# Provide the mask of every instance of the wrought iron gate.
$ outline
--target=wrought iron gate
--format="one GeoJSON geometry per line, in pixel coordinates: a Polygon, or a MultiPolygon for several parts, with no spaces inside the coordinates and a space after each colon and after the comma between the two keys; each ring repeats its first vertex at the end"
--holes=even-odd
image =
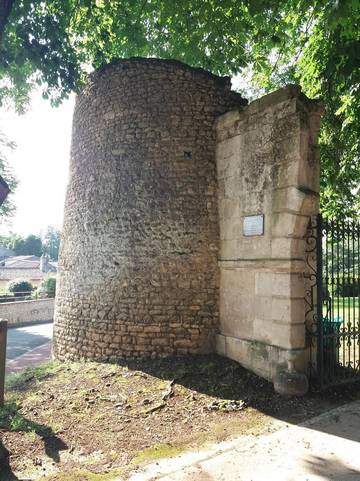
{"type": "Polygon", "coordinates": [[[307,239],[307,251],[308,283],[306,291],[306,300],[307,306],[306,319],[309,345],[310,349],[310,380],[312,384],[321,388],[337,384],[360,380],[360,223],[341,220],[324,220],[320,215],[312,218],[309,223],[307,239]]]}

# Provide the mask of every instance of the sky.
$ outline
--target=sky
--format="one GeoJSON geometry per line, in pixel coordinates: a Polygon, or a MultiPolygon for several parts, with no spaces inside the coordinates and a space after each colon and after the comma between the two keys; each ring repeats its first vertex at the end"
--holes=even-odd
{"type": "Polygon", "coordinates": [[[13,197],[17,210],[10,223],[0,220],[0,234],[4,235],[13,232],[25,236],[29,234],[42,234],[49,225],[61,229],[62,225],[64,202],[67,183],[70,148],[72,117],[74,102],[74,95],[64,102],[61,106],[56,108],[51,106],[49,101],[42,99],[40,91],[35,91],[32,96],[30,106],[27,113],[23,115],[19,115],[4,108],[0,108],[0,130],[7,138],[17,144],[15,150],[7,154],[7,160],[14,171],[19,183],[13,197]]]}
{"type": "MultiPolygon", "coordinates": [[[[72,96],[59,107],[51,107],[50,102],[41,98],[41,91],[35,91],[31,98],[31,103],[26,114],[20,115],[0,107],[0,130],[9,140],[14,141],[17,145],[16,149],[7,155],[7,160],[12,167],[19,182],[17,189],[13,195],[13,199],[17,209],[13,218],[9,221],[0,220],[0,235],[7,235],[12,232],[25,236],[31,234],[42,235],[50,225],[61,230],[63,219],[64,204],[68,175],[71,136],[72,116],[74,106],[75,96],[72,96]]],[[[233,78],[233,88],[238,88],[243,86],[245,79],[233,78]]]]}

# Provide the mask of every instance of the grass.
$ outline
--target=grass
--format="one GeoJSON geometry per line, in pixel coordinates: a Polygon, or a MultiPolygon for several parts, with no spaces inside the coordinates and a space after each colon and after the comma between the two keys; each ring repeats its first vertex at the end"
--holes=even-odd
{"type": "MultiPolygon", "coordinates": [[[[344,322],[346,325],[348,322],[352,323],[356,323],[360,320],[359,315],[359,298],[347,297],[340,298],[334,297],[331,302],[331,315],[332,321],[338,320],[344,322]]],[[[326,316],[328,306],[324,303],[323,310],[323,315],[326,316]]]]}
{"type": "Polygon", "coordinates": [[[14,373],[6,376],[5,385],[5,390],[10,391],[20,391],[26,389],[28,389],[30,384],[34,384],[56,374],[61,368],[61,363],[51,361],[44,363],[39,366],[31,368],[26,369],[18,373],[14,373]]]}
{"type": "Polygon", "coordinates": [[[340,307],[344,306],[348,308],[359,308],[359,298],[357,297],[345,297],[339,298],[335,297],[332,302],[334,307],[340,307]]]}
{"type": "Polygon", "coordinates": [[[26,418],[20,413],[21,405],[15,402],[6,402],[4,406],[0,408],[0,428],[12,432],[18,432],[31,433],[36,434],[42,437],[51,436],[53,431],[49,427],[28,419],[26,418]]]}

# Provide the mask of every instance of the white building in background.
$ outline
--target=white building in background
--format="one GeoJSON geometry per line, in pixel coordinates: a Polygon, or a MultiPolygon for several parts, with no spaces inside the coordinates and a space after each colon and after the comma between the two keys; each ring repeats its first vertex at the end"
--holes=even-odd
{"type": "Polygon", "coordinates": [[[30,281],[34,286],[38,286],[45,277],[51,276],[55,277],[57,270],[57,263],[49,261],[49,257],[46,255],[39,257],[31,255],[27,256],[13,256],[0,260],[0,287],[6,287],[9,281],[16,279],[24,279],[30,281]]]}

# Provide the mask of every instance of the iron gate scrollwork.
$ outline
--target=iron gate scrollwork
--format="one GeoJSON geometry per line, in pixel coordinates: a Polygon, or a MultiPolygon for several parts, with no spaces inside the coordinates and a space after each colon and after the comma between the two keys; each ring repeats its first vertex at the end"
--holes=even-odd
{"type": "Polygon", "coordinates": [[[353,221],[325,220],[319,215],[310,219],[306,240],[307,283],[305,300],[306,304],[306,315],[307,335],[310,355],[309,364],[309,376],[312,384],[321,388],[342,383],[360,380],[360,222],[353,221]]]}

